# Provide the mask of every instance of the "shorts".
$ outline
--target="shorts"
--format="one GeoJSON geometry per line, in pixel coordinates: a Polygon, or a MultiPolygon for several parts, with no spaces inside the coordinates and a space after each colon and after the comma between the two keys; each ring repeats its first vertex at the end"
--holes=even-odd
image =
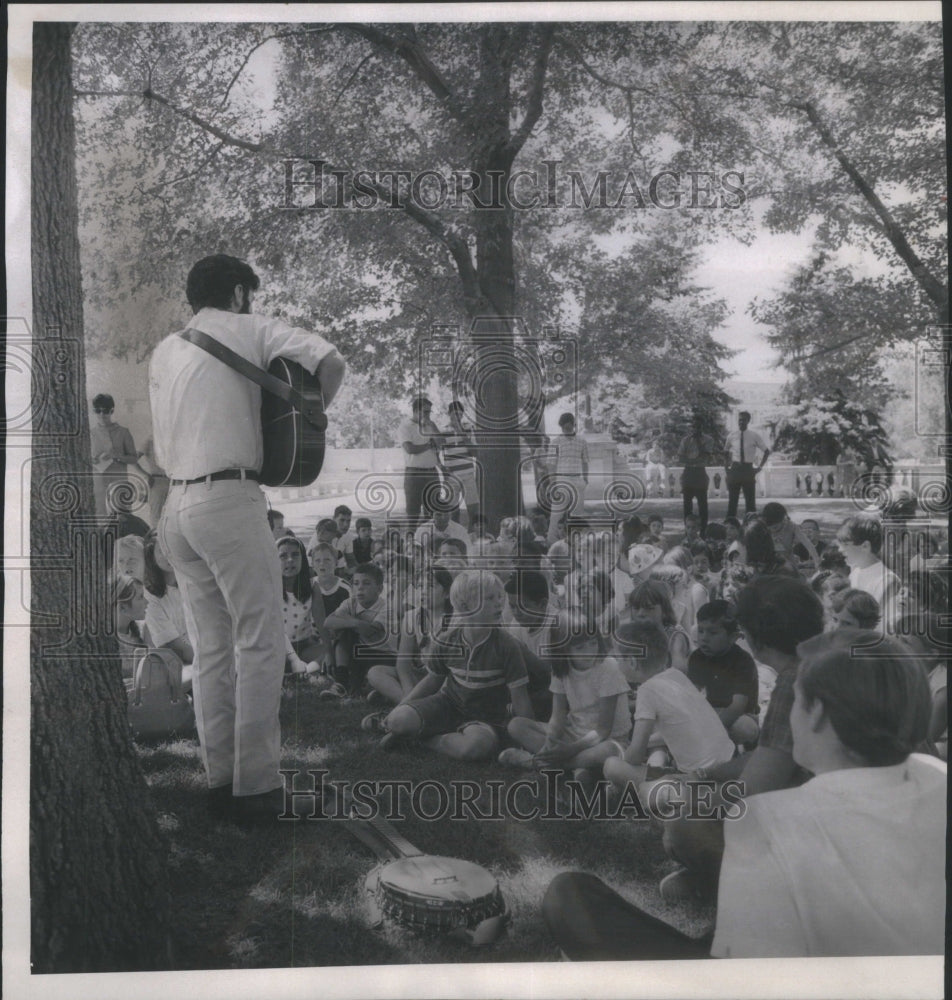
{"type": "Polygon", "coordinates": [[[497,725],[476,719],[462,710],[446,693],[441,690],[424,698],[405,703],[416,712],[421,721],[420,738],[424,738],[459,731],[471,725],[478,725],[489,729],[498,740],[502,740],[506,734],[505,725],[497,725]]]}

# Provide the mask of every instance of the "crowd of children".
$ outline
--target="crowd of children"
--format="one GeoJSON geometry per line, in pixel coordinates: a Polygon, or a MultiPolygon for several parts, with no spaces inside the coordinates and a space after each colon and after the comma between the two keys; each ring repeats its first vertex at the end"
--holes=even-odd
{"type": "MultiPolygon", "coordinates": [[[[502,767],[567,769],[588,790],[603,778],[612,787],[648,798],[656,780],[670,774],[745,776],[754,792],[795,783],[792,758],[777,785],[777,752],[790,755],[790,714],[797,643],[825,627],[832,649],[846,630],[900,642],[927,679],[933,709],[918,749],[936,757],[947,758],[946,668],[949,597],[945,579],[933,569],[945,554],[911,532],[905,545],[884,546],[882,521],[866,514],[847,518],[832,538],[823,539],[816,521],[794,524],[782,504],[769,502],[761,513],[705,526],[690,514],[679,532],[669,534],[660,515],[634,516],[615,524],[571,518],[551,541],[551,522],[542,511],[503,520],[495,537],[478,515],[464,528],[457,511],[436,511],[414,531],[358,518],[344,505],[318,522],[306,543],[292,532],[276,510],[269,514],[283,576],[287,684],[313,684],[327,700],[367,700],[361,728],[378,736],[381,751],[412,742],[459,760],[497,760],[502,767]],[[817,626],[802,635],[782,624],[780,610],[761,614],[752,598],[779,588],[816,615],[817,626]]],[[[121,637],[134,644],[167,646],[189,663],[192,653],[187,620],[172,571],[153,535],[142,541],[121,539],[116,551],[115,597],[121,637]]]]}

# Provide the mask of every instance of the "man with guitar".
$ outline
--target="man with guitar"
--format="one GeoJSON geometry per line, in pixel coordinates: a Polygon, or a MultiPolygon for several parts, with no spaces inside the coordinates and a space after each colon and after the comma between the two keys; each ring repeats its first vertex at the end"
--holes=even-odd
{"type": "MultiPolygon", "coordinates": [[[[280,563],[266,516],[267,503],[258,483],[265,456],[261,420],[262,389],[254,381],[185,337],[172,333],[155,348],[149,374],[156,461],[169,474],[170,488],[157,532],[181,588],[195,659],[193,686],[197,724],[209,790],[209,807],[215,816],[245,822],[274,818],[283,811],[283,787],[279,772],[280,730],[278,715],[285,654],[280,563]]],[[[251,315],[251,301],[260,279],[246,262],[224,254],[198,260],[188,275],[186,293],[194,314],[188,330],[213,338],[257,368],[266,369],[278,357],[291,359],[319,377],[326,405],[334,398],[344,376],[344,362],[334,347],[318,335],[273,318],[251,315]]]]}

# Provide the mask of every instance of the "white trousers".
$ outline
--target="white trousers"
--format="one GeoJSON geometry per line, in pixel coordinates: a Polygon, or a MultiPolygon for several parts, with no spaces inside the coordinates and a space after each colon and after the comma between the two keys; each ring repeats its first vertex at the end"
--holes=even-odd
{"type": "Polygon", "coordinates": [[[249,480],[206,481],[170,487],[158,530],[159,539],[175,572],[184,601],[190,641],[195,652],[193,687],[197,726],[210,789],[231,784],[235,795],[257,794],[281,787],[279,710],[284,669],[285,645],[281,598],[281,571],[275,543],[267,521],[265,497],[256,483],[249,480]]]}

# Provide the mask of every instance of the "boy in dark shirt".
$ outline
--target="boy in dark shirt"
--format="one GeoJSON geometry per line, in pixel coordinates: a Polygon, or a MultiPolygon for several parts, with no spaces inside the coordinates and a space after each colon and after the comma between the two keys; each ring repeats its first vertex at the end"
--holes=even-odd
{"type": "Polygon", "coordinates": [[[356,566],[372,562],[373,550],[372,523],[368,518],[362,517],[356,520],[356,536],[353,541],[352,548],[352,555],[356,566]]]}
{"type": "Polygon", "coordinates": [[[735,744],[750,745],[755,744],[760,731],[757,716],[759,712],[758,674],[755,662],[750,655],[736,645],[738,627],[728,602],[723,600],[715,600],[702,605],[697,614],[698,648],[691,653],[688,660],[688,676],[697,688],[704,691],[708,701],[714,708],[735,744]]]}

